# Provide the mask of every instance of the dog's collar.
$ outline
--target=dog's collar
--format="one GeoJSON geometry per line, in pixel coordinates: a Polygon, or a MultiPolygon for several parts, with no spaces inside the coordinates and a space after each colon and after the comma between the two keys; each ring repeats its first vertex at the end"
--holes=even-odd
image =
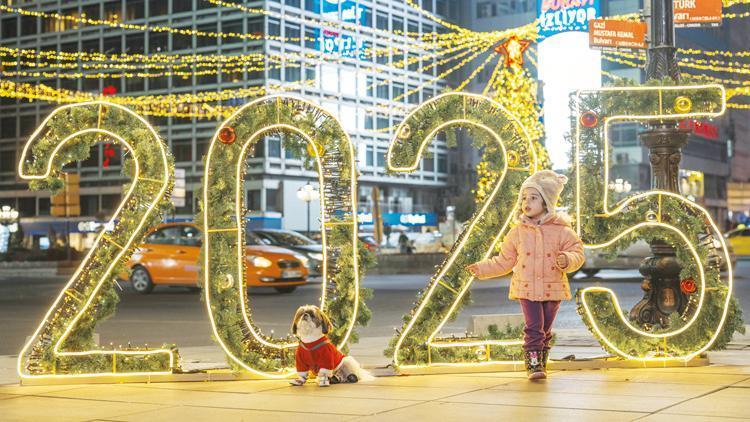
{"type": "Polygon", "coordinates": [[[313,351],[329,343],[330,343],[326,335],[321,338],[310,343],[305,343],[300,340],[299,342],[299,346],[308,351],[313,351]]]}

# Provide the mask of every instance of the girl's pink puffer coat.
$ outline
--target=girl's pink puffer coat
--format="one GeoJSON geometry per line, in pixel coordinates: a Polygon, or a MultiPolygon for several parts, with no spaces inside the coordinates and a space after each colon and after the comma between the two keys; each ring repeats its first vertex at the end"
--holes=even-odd
{"type": "Polygon", "coordinates": [[[578,270],[584,263],[583,243],[570,226],[570,218],[563,214],[546,214],[538,224],[524,215],[520,216],[520,222],[508,232],[502,243],[500,253],[494,257],[478,262],[478,279],[499,277],[513,271],[509,293],[510,300],[525,299],[536,301],[555,301],[572,299],[566,273],[578,270]],[[568,267],[560,268],[556,262],[559,253],[564,254],[568,260],[568,267]]]}

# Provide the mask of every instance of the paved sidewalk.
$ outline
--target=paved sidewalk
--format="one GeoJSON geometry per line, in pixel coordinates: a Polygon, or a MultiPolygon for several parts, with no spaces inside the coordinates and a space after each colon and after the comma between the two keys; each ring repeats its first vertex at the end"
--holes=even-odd
{"type": "MultiPolygon", "coordinates": [[[[0,358],[2,380],[11,384],[0,385],[0,420],[110,421],[209,420],[233,421],[238,420],[299,420],[306,418],[333,420],[349,420],[418,421],[430,419],[444,421],[518,420],[605,420],[692,421],[750,419],[750,336],[741,336],[734,341],[729,350],[710,353],[711,366],[686,368],[554,371],[546,381],[530,382],[519,372],[477,374],[379,377],[373,382],[320,388],[311,383],[303,387],[291,387],[284,381],[193,382],[107,385],[19,386],[11,369],[15,361],[13,357],[0,358]]],[[[582,335],[578,340],[585,344],[574,345],[575,333],[565,333],[553,357],[571,352],[581,356],[600,354],[602,349],[589,346],[582,335]]],[[[380,344],[383,339],[365,339],[355,351],[363,362],[382,362],[381,358],[368,345],[380,344]]],[[[183,354],[197,366],[217,356],[211,347],[186,349],[183,354]]]]}

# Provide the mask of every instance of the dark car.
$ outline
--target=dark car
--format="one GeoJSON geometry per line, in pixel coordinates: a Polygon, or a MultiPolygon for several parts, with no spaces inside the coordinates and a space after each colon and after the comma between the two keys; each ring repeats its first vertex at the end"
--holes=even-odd
{"type": "Polygon", "coordinates": [[[322,244],[318,243],[307,237],[297,232],[291,230],[269,229],[259,229],[251,231],[256,235],[262,239],[266,244],[283,247],[299,253],[305,256],[309,261],[307,266],[310,272],[310,276],[319,276],[322,271],[322,264],[324,256],[322,244]]]}

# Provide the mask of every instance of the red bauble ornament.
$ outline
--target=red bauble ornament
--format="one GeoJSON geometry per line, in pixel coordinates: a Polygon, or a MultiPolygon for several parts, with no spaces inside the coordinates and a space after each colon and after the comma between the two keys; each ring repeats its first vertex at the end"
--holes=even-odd
{"type": "Polygon", "coordinates": [[[597,126],[599,122],[598,116],[595,112],[591,111],[587,111],[582,113],[579,119],[581,125],[588,128],[592,128],[597,126]]]}
{"type": "Polygon", "coordinates": [[[681,291],[685,294],[691,294],[695,293],[697,289],[696,286],[694,279],[690,278],[686,279],[682,279],[680,283],[680,287],[681,291]]]}
{"type": "Polygon", "coordinates": [[[221,142],[225,144],[232,144],[236,139],[236,135],[234,129],[231,127],[227,126],[227,127],[222,128],[219,133],[218,137],[220,141],[221,142]]]}
{"type": "Polygon", "coordinates": [[[111,96],[116,95],[118,91],[116,87],[112,85],[107,85],[109,86],[105,86],[102,90],[102,95],[105,96],[111,96]]]}

